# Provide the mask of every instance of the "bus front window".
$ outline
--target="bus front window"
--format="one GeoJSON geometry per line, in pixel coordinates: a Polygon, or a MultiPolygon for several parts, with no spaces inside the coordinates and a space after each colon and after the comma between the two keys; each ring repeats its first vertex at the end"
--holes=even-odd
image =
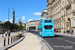
{"type": "Polygon", "coordinates": [[[47,25],[43,27],[46,29],[52,29],[53,26],[51,25],[47,25]]]}

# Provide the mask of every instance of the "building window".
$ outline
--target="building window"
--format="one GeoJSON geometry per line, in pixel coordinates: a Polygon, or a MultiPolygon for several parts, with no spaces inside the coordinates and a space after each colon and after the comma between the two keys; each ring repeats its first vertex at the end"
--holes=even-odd
{"type": "Polygon", "coordinates": [[[75,3],[74,5],[74,11],[75,9],[75,3]]]}
{"type": "Polygon", "coordinates": [[[62,4],[64,4],[64,1],[62,1],[62,4]]]}
{"type": "Polygon", "coordinates": [[[74,16],[75,18],[75,15],[74,16]]]}
{"type": "Polygon", "coordinates": [[[63,24],[63,29],[64,27],[64,22],[63,24]]]}
{"type": "Polygon", "coordinates": [[[68,13],[72,12],[71,11],[71,5],[66,8],[67,12],[68,13]]]}
{"type": "Polygon", "coordinates": [[[74,21],[74,27],[75,25],[75,19],[74,21]]]}

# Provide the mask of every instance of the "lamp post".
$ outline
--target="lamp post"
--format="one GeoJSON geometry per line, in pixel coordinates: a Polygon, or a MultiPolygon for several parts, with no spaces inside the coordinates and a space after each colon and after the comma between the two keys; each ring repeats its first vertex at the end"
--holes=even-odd
{"type": "Polygon", "coordinates": [[[9,28],[9,14],[10,8],[8,8],[8,30],[9,28]]]}
{"type": "MultiPolygon", "coordinates": [[[[9,18],[10,8],[8,8],[8,30],[9,28],[9,18]]],[[[14,12],[14,8],[12,8],[13,10],[14,12]]]]}
{"type": "Polygon", "coordinates": [[[65,10],[63,10],[64,12],[64,19],[63,17],[64,23],[64,35],[65,33],[65,10]]]}

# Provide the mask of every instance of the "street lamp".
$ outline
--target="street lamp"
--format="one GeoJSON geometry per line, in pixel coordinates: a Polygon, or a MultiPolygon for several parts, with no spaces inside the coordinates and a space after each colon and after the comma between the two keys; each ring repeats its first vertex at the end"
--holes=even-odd
{"type": "MultiPolygon", "coordinates": [[[[8,30],[9,28],[9,16],[10,8],[8,8],[8,30]]],[[[14,8],[12,8],[13,10],[14,12],[14,8]]]]}
{"type": "Polygon", "coordinates": [[[65,10],[63,10],[64,12],[64,20],[63,18],[64,22],[64,34],[65,32],[65,10]]]}
{"type": "Polygon", "coordinates": [[[9,12],[10,8],[8,8],[8,30],[9,28],[9,12]]]}

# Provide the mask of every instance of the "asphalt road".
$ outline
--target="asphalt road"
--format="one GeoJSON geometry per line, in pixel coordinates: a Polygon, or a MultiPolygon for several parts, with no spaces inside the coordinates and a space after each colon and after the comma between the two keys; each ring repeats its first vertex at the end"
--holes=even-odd
{"type": "MultiPolygon", "coordinates": [[[[67,37],[55,35],[55,37],[44,37],[46,38],[41,37],[55,50],[75,50],[75,38],[67,37]]],[[[31,32],[32,33],[38,35],[39,35],[39,32],[33,32],[35,31],[31,32]]]]}

